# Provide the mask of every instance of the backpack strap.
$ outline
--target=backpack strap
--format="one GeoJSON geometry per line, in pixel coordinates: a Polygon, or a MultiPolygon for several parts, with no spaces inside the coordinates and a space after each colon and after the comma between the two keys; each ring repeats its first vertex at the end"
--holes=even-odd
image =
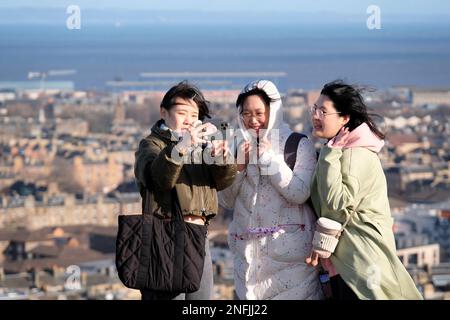
{"type": "Polygon", "coordinates": [[[296,162],[297,155],[297,151],[299,143],[302,138],[307,138],[307,136],[303,134],[296,132],[292,132],[288,138],[285,145],[284,152],[284,159],[286,163],[292,171],[294,167],[296,162]]]}
{"type": "MultiPolygon", "coordinates": [[[[306,138],[307,140],[307,136],[303,134],[295,132],[292,132],[290,136],[288,138],[285,145],[284,152],[284,159],[286,163],[292,171],[294,167],[296,162],[298,146],[301,140],[301,139],[306,138]]],[[[305,203],[309,205],[312,210],[314,211],[314,207],[310,196],[305,203]]]]}

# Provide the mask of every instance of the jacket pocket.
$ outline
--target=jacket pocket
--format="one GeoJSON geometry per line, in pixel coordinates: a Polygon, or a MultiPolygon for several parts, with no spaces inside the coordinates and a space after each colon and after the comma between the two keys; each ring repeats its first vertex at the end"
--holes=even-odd
{"type": "Polygon", "coordinates": [[[282,231],[274,234],[268,238],[267,248],[269,257],[276,261],[289,263],[298,262],[304,262],[311,249],[311,245],[313,234],[310,227],[303,224],[295,226],[282,227],[282,231]]]}
{"type": "Polygon", "coordinates": [[[283,207],[280,211],[278,221],[281,231],[273,234],[267,237],[267,252],[269,257],[275,261],[289,263],[295,263],[304,262],[311,249],[314,230],[313,225],[315,222],[308,214],[305,210],[303,210],[298,206],[293,206],[291,207],[283,207]]]}

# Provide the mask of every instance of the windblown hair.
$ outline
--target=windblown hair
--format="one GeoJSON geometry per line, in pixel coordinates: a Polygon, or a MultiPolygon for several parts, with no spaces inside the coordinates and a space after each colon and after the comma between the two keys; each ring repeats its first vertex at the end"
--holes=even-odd
{"type": "Polygon", "coordinates": [[[349,116],[350,120],[346,125],[351,132],[353,130],[363,123],[367,124],[373,133],[381,139],[385,139],[385,136],[377,127],[371,116],[377,116],[368,113],[367,107],[361,94],[368,90],[365,88],[347,84],[341,80],[336,80],[326,84],[321,90],[321,94],[326,96],[333,102],[335,109],[339,112],[341,116],[349,116]]]}
{"type": "Polygon", "coordinates": [[[209,108],[208,106],[209,102],[205,98],[201,91],[194,85],[185,80],[172,87],[164,96],[160,106],[165,109],[170,110],[174,105],[176,98],[188,99],[192,99],[197,105],[199,110],[199,120],[203,121],[206,117],[211,119],[209,108]]]}

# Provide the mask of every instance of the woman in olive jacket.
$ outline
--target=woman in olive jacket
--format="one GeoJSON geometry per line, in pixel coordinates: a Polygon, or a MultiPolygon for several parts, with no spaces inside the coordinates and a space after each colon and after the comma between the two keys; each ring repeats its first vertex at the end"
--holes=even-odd
{"type": "MultiPolygon", "coordinates": [[[[329,140],[321,150],[311,187],[311,198],[318,216],[330,219],[346,225],[335,250],[329,259],[321,259],[322,267],[328,271],[334,298],[342,300],[353,299],[423,299],[411,277],[397,256],[394,235],[392,230],[393,220],[391,216],[387,190],[387,183],[378,154],[384,144],[384,136],[377,128],[375,123],[368,114],[360,89],[340,81],[335,81],[325,85],[320,96],[311,110],[314,136],[329,140]]],[[[306,262],[315,266],[318,262],[319,253],[314,250],[306,262]]]]}
{"type": "MultiPolygon", "coordinates": [[[[217,190],[221,190],[232,184],[236,174],[236,165],[227,163],[229,149],[224,141],[215,141],[209,144],[209,148],[200,148],[201,152],[208,149],[215,161],[211,164],[205,163],[202,156],[199,161],[192,161],[188,157],[200,147],[206,143],[205,135],[215,130],[214,126],[208,123],[199,125],[198,121],[210,116],[207,103],[201,92],[194,86],[186,82],[182,82],[168,90],[161,103],[161,119],[154,124],[151,130],[151,134],[140,142],[138,150],[135,155],[135,174],[144,205],[146,193],[145,188],[151,191],[153,207],[153,214],[162,218],[171,218],[171,190],[175,189],[185,221],[190,223],[207,224],[217,213],[218,209],[217,190]]],[[[212,264],[208,241],[206,239],[205,252],[206,250],[204,269],[199,290],[193,293],[187,294],[154,292],[146,290],[141,291],[143,300],[164,299],[204,299],[212,299],[212,289],[213,285],[212,264]]]]}

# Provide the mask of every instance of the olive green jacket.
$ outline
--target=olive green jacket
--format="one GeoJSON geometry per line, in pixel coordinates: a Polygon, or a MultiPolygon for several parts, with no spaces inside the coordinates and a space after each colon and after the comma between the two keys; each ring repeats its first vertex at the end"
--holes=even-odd
{"type": "Polygon", "coordinates": [[[191,214],[204,217],[208,220],[215,216],[218,210],[217,190],[221,190],[231,185],[236,175],[237,171],[235,164],[214,164],[208,165],[204,163],[194,164],[186,164],[171,157],[172,151],[177,142],[169,130],[160,129],[161,119],[152,127],[150,135],[140,141],[139,147],[135,155],[135,175],[141,196],[144,200],[146,196],[145,188],[149,189],[153,198],[153,213],[165,218],[171,217],[171,190],[175,187],[183,215],[191,214]]]}
{"type": "Polygon", "coordinates": [[[332,148],[325,146],[321,151],[312,184],[311,195],[315,210],[319,217],[326,217],[337,221],[343,224],[350,215],[350,220],[340,238],[335,251],[331,256],[331,261],[339,274],[360,299],[423,299],[412,279],[396,254],[395,242],[392,228],[393,224],[387,194],[387,185],[384,173],[379,159],[376,153],[362,147],[343,149],[332,148]]]}

